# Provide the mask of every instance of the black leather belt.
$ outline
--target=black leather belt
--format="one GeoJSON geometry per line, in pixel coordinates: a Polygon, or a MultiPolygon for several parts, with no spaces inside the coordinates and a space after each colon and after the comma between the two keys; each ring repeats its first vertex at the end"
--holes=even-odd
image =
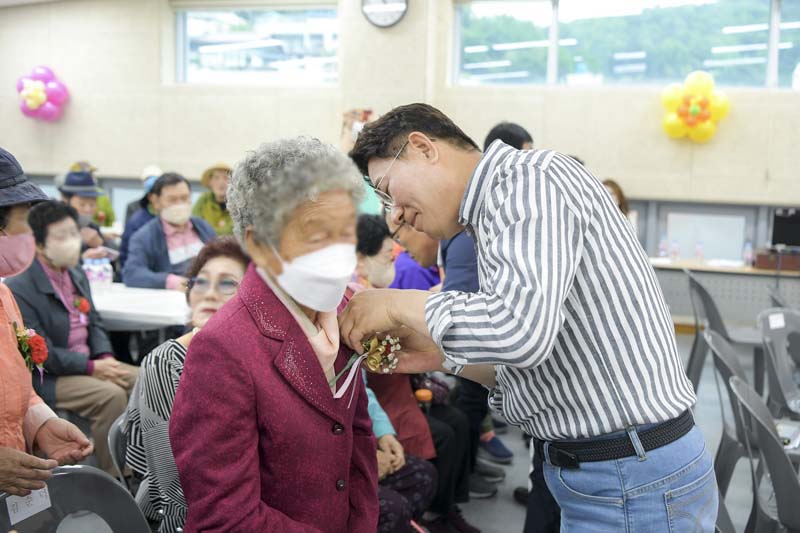
{"type": "MultiPolygon", "coordinates": [[[[588,440],[577,442],[571,442],[551,441],[548,448],[548,455],[543,454],[545,441],[534,438],[535,451],[545,462],[548,457],[551,465],[564,468],[579,468],[580,462],[595,462],[619,459],[637,455],[629,436],[625,434],[615,438],[588,440]]],[[[671,443],[687,434],[694,426],[692,413],[688,410],[675,418],[642,431],[636,432],[645,451],[653,450],[671,443]]]]}

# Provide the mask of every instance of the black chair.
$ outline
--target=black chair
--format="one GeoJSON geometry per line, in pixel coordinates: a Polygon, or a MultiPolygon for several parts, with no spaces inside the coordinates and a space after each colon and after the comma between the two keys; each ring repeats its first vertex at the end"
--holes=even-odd
{"type": "Polygon", "coordinates": [[[737,413],[743,425],[756,436],[759,447],[757,452],[748,446],[753,484],[753,490],[756,495],[757,511],[748,524],[748,531],[776,531],[780,528],[790,532],[800,532],[800,481],[793,465],[784,448],[783,442],[779,436],[773,419],[767,406],[755,390],[735,375],[730,381],[730,386],[737,404],[737,413]],[[757,459],[760,464],[766,465],[766,470],[770,475],[762,481],[771,481],[771,491],[766,497],[760,489],[762,477],[757,475],[754,466],[757,459]],[[774,510],[771,505],[768,498],[773,496],[777,505],[774,510]]]}
{"type": "Polygon", "coordinates": [[[768,404],[771,412],[777,417],[787,416],[796,419],[800,419],[800,389],[792,378],[798,370],[790,352],[790,344],[796,345],[800,336],[800,312],[791,309],[781,308],[771,308],[760,313],[757,320],[762,333],[767,362],[767,372],[769,388],[768,404]]]}
{"type": "Polygon", "coordinates": [[[757,328],[730,328],[726,327],[716,304],[708,291],[691,271],[683,269],[689,280],[689,287],[690,297],[694,313],[695,329],[695,336],[686,370],[687,376],[697,392],[708,349],[707,345],[702,334],[703,329],[708,328],[719,333],[726,341],[733,345],[743,346],[753,350],[754,358],[754,376],[753,383],[757,391],[763,392],[764,370],[764,357],[761,336],[757,328]]]}
{"type": "Polygon", "coordinates": [[[19,533],[45,533],[56,532],[59,526],[66,517],[73,530],[86,531],[98,531],[99,518],[115,533],[146,533],[150,531],[148,523],[131,495],[110,476],[101,470],[92,467],[79,465],[55,468],[51,479],[46,482],[52,506],[11,526],[7,505],[10,495],[0,492],[0,531],[15,530],[19,533]]]}
{"type": "Polygon", "coordinates": [[[108,436],[108,446],[112,461],[117,472],[117,476],[120,481],[130,492],[132,489],[130,484],[124,475],[124,470],[126,463],[126,457],[127,439],[124,430],[126,413],[123,413],[114,421],[109,429],[108,436]]]}
{"type": "Polygon", "coordinates": [[[724,498],[720,493],[719,498],[719,502],[717,520],[715,528],[715,533],[736,533],[734,526],[724,502],[724,498]]]}

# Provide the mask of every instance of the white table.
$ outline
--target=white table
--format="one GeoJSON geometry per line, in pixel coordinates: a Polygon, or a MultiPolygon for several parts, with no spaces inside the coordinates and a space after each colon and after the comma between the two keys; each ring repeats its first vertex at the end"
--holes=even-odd
{"type": "Polygon", "coordinates": [[[185,293],[179,291],[150,289],[130,288],[120,283],[114,283],[110,288],[102,289],[98,287],[92,286],[92,294],[95,307],[103,320],[105,329],[109,331],[139,331],[160,329],[172,326],[184,325],[188,322],[189,310],[186,300],[185,293]]]}

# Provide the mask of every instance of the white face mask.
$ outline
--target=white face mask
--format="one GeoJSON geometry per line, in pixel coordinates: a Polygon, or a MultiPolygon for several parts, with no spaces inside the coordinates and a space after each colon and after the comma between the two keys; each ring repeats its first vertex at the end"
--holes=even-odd
{"type": "Polygon", "coordinates": [[[334,244],[311,253],[300,256],[289,262],[285,262],[273,247],[273,251],[281,262],[283,270],[275,279],[282,289],[299,304],[319,312],[330,312],[335,310],[341,302],[348,284],[356,267],[357,262],[355,244],[334,244]]]}
{"type": "Polygon", "coordinates": [[[387,288],[393,281],[395,277],[395,266],[394,262],[386,263],[374,257],[367,257],[364,261],[364,265],[366,272],[368,281],[376,288],[387,288]]]}
{"type": "Polygon", "coordinates": [[[48,240],[45,245],[44,253],[48,260],[55,266],[59,268],[70,268],[77,265],[80,257],[81,249],[81,241],[79,237],[75,237],[57,241],[48,240]]]}
{"type": "Polygon", "coordinates": [[[190,218],[192,209],[191,204],[186,203],[182,203],[163,208],[160,214],[161,218],[172,225],[180,226],[186,223],[190,218]]]}

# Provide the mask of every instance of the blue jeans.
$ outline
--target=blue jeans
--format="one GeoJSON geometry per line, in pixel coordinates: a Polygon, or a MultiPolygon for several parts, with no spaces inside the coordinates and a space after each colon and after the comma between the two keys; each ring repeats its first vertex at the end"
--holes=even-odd
{"type": "Polygon", "coordinates": [[[686,435],[667,445],[644,453],[635,430],[629,435],[640,455],[610,461],[581,463],[577,469],[555,467],[547,461],[544,466],[544,473],[547,484],[561,509],[561,532],[685,533],[714,531],[718,508],[718,493],[712,459],[706,449],[702,434],[695,425],[686,435]]]}

